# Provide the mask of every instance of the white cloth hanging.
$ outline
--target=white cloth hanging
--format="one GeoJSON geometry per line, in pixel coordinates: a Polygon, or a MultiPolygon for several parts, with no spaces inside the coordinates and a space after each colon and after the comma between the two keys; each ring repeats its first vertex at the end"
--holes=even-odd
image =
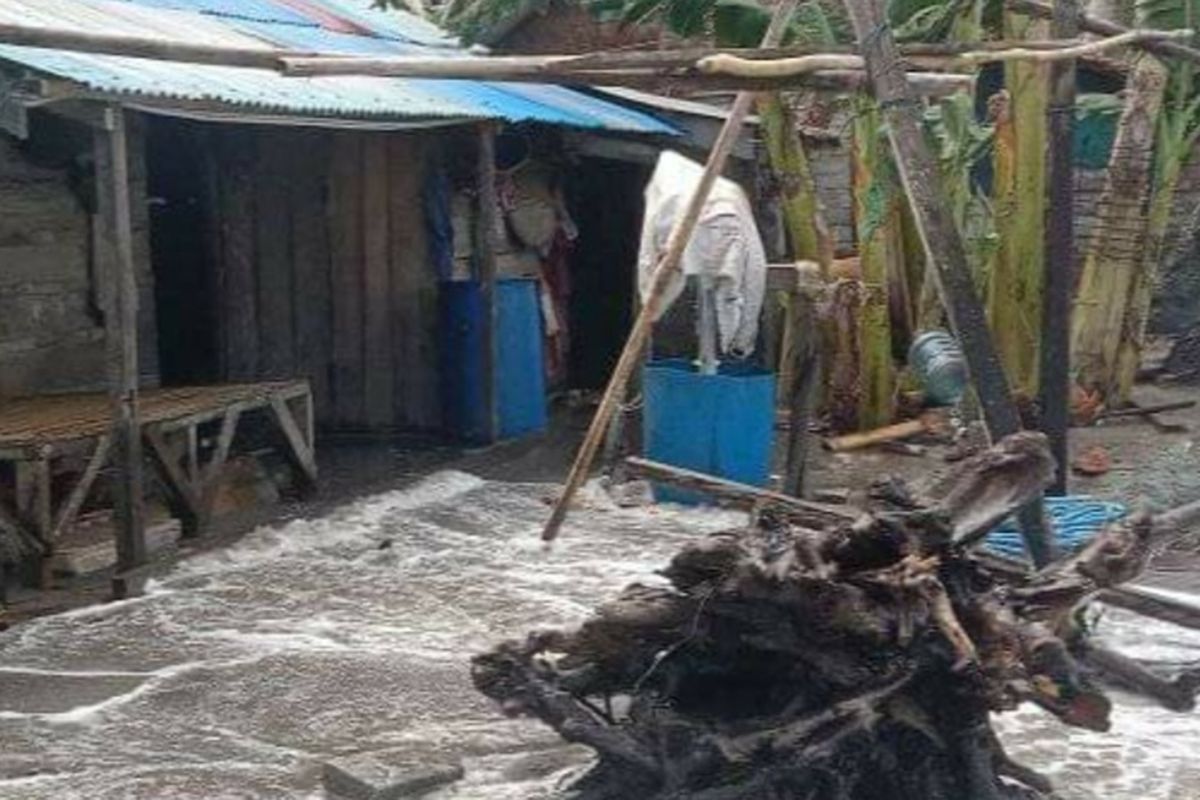
{"type": "MultiPolygon", "coordinates": [[[[735,182],[718,177],[702,210],[698,224],[682,258],[680,271],[671,277],[658,310],[659,317],[679,298],[689,276],[707,275],[714,279],[719,337],[722,353],[743,356],[753,353],[766,283],[767,263],[764,249],[747,196],[735,182]]],[[[703,173],[702,166],[673,151],[663,151],[645,192],[645,208],[638,262],[639,288],[644,302],[652,282],[653,275],[678,216],[683,213],[703,173]]]]}

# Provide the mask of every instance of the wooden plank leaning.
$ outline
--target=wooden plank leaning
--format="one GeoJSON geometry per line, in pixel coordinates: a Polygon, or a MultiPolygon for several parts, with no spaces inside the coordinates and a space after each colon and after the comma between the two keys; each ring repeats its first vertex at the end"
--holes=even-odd
{"type": "MultiPolygon", "coordinates": [[[[672,276],[679,268],[683,253],[697,225],[702,209],[736,142],[754,101],[754,93],[739,92],[715,142],[700,180],[683,214],[678,218],[669,238],[662,258],[656,269],[650,288],[579,451],[569,473],[562,492],[542,533],[542,540],[553,541],[568,513],[571,500],[587,476],[606,429],[624,394],[627,382],[640,361],[640,355],[658,311],[659,302],[672,276]]],[[[784,0],[776,8],[761,45],[768,47],[779,43],[790,19],[798,4],[798,0],[784,0]]]]}

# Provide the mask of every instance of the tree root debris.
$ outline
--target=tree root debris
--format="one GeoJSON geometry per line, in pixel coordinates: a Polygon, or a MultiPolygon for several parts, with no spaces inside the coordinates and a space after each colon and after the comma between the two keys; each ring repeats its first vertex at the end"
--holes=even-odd
{"type": "MultiPolygon", "coordinates": [[[[990,726],[990,715],[1032,701],[1070,725],[1107,731],[1111,704],[1097,684],[1096,671],[1108,661],[1082,638],[1073,621],[1080,603],[1137,575],[1147,562],[1157,526],[1145,516],[1107,528],[1083,551],[1035,572],[972,550],[986,528],[1038,497],[1053,475],[1051,458],[1041,435],[1022,432],[964,464],[953,484],[913,508],[808,526],[796,524],[795,514],[762,506],[753,525],[695,540],[682,548],[661,573],[668,586],[632,585],[574,631],[539,631],[473,658],[474,685],[509,714],[537,717],[569,741],[589,745],[599,756],[597,765],[572,790],[581,799],[714,800],[1001,800],[1053,797],[1050,781],[1008,758],[990,726]]],[[[1170,685],[1168,699],[1174,708],[1189,707],[1196,680],[1189,676],[1170,685]]]]}

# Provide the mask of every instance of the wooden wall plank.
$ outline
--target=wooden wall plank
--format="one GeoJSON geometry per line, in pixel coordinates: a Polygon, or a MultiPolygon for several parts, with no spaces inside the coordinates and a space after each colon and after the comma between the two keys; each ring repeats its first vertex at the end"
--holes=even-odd
{"type": "Polygon", "coordinates": [[[320,129],[295,130],[288,151],[293,165],[290,171],[288,202],[291,224],[294,289],[294,317],[298,373],[310,381],[317,420],[323,424],[334,424],[333,399],[330,378],[332,362],[332,299],[329,226],[325,205],[329,181],[330,135],[320,129]]]}
{"type": "Polygon", "coordinates": [[[388,139],[404,135],[368,134],[363,137],[364,157],[362,222],[364,243],[364,382],[366,423],[373,428],[389,428],[395,425],[394,379],[391,328],[391,297],[389,267],[388,198],[388,139]]]}
{"type": "MultiPolygon", "coordinates": [[[[102,321],[89,273],[91,235],[88,214],[78,194],[72,189],[66,170],[35,166],[20,148],[6,140],[0,143],[0,396],[29,395],[47,391],[94,390],[106,385],[102,321]]],[[[90,155],[93,145],[90,131],[74,145],[90,155]]]]}
{"type": "Polygon", "coordinates": [[[428,165],[441,157],[435,138],[423,134],[393,135],[389,141],[388,157],[390,257],[396,390],[399,426],[422,430],[440,430],[442,419],[439,392],[438,338],[439,332],[438,287],[436,272],[428,257],[422,192],[428,165]]]}
{"type": "Polygon", "coordinates": [[[104,367],[106,350],[102,332],[88,331],[82,333],[58,335],[53,343],[13,352],[5,352],[0,360],[0,397],[17,397],[56,391],[103,391],[107,384],[104,367]]]}
{"type": "Polygon", "coordinates": [[[257,316],[259,335],[259,378],[286,378],[294,375],[296,361],[294,349],[295,341],[293,326],[293,278],[292,274],[290,222],[287,204],[289,173],[288,153],[292,143],[287,132],[267,128],[254,131],[258,156],[254,186],[254,228],[257,277],[257,316]]]}
{"type": "Polygon", "coordinates": [[[336,424],[347,427],[359,427],[365,424],[363,298],[364,289],[362,219],[362,135],[354,133],[339,132],[334,134],[328,210],[330,229],[332,304],[333,390],[336,424]]]}
{"type": "Polygon", "coordinates": [[[86,246],[81,234],[81,239],[73,242],[14,246],[0,246],[0,287],[7,291],[19,291],[22,285],[34,285],[52,283],[84,290],[88,287],[86,246]]]}
{"type": "Polygon", "coordinates": [[[257,317],[256,278],[254,271],[254,241],[253,142],[248,131],[232,127],[221,131],[218,137],[220,160],[219,188],[220,192],[220,206],[219,210],[221,250],[218,268],[218,323],[220,331],[221,375],[227,381],[250,381],[257,377],[259,347],[257,317]]]}

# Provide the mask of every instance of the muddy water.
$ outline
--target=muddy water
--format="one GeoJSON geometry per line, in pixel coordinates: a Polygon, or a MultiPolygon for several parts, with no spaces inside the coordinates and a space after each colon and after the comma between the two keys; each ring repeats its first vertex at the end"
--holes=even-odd
{"type": "MultiPolygon", "coordinates": [[[[535,723],[503,719],[469,687],[467,656],[536,625],[575,624],[598,602],[632,580],[654,581],[653,571],[690,535],[735,524],[739,516],[708,510],[616,509],[596,495],[569,522],[561,542],[550,552],[541,547],[536,533],[547,512],[544,486],[486,482],[462,473],[446,471],[404,491],[382,494],[315,519],[255,532],[233,548],[192,558],[136,600],[43,618],[0,635],[0,798],[320,798],[319,764],[332,755],[368,752],[392,764],[461,759],[468,773],[464,781],[433,796],[436,800],[528,800],[555,797],[555,788],[587,765],[587,753],[565,746],[535,723]]],[[[1123,698],[1116,717],[1121,736],[1071,733],[1034,711],[1022,711],[1002,723],[1012,753],[1058,777],[1068,796],[1137,800],[1200,798],[1200,773],[1189,761],[1200,749],[1200,718],[1167,714],[1123,698]]],[[[1200,659],[1200,637],[1113,616],[1101,623],[1105,634],[1124,647],[1135,646],[1168,664],[1200,659]]]]}

